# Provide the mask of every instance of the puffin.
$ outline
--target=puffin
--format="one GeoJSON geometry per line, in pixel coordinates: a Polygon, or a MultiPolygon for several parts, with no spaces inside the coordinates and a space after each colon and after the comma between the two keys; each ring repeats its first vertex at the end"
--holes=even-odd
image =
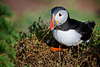
{"type": "Polygon", "coordinates": [[[80,21],[70,18],[68,11],[63,7],[59,6],[54,7],[53,10],[52,8],[50,12],[51,16],[50,30],[52,31],[53,36],[56,40],[57,41],[61,44],[59,48],[51,47],[50,49],[54,51],[57,51],[62,50],[62,45],[69,46],[75,46],[84,42],[89,42],[89,38],[90,38],[92,33],[95,26],[95,22],[93,21],[80,21]]]}

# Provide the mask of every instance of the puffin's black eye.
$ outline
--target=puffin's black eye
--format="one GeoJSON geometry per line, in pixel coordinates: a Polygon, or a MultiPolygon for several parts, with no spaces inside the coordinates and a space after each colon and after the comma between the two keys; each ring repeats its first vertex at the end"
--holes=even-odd
{"type": "Polygon", "coordinates": [[[59,13],[59,17],[61,17],[63,15],[59,13]]]}

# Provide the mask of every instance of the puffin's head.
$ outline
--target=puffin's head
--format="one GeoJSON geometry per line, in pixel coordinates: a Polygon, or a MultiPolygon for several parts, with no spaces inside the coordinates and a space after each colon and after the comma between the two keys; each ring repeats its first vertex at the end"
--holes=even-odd
{"type": "Polygon", "coordinates": [[[69,17],[69,15],[66,9],[62,7],[55,7],[51,10],[50,15],[51,13],[51,20],[50,29],[51,31],[57,26],[61,25],[67,21],[69,17]]]}

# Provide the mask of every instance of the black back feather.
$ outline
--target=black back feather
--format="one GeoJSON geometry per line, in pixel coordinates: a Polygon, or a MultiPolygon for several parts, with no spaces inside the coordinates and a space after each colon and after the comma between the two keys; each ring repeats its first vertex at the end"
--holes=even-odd
{"type": "Polygon", "coordinates": [[[68,19],[65,23],[59,26],[56,26],[55,29],[64,30],[62,31],[67,31],[71,29],[74,29],[75,30],[82,35],[81,40],[84,40],[85,41],[89,39],[92,33],[92,28],[94,28],[95,24],[95,22],[90,22],[89,20],[87,24],[86,24],[82,22],[78,21],[74,19],[68,19]]]}

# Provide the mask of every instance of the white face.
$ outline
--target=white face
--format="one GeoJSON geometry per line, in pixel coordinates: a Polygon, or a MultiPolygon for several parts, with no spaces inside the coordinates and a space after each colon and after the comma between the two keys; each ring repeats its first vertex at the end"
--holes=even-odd
{"type": "Polygon", "coordinates": [[[67,21],[68,16],[68,12],[65,10],[60,10],[60,12],[59,10],[55,16],[55,20],[57,25],[61,25],[62,24],[66,21],[67,21]]]}

